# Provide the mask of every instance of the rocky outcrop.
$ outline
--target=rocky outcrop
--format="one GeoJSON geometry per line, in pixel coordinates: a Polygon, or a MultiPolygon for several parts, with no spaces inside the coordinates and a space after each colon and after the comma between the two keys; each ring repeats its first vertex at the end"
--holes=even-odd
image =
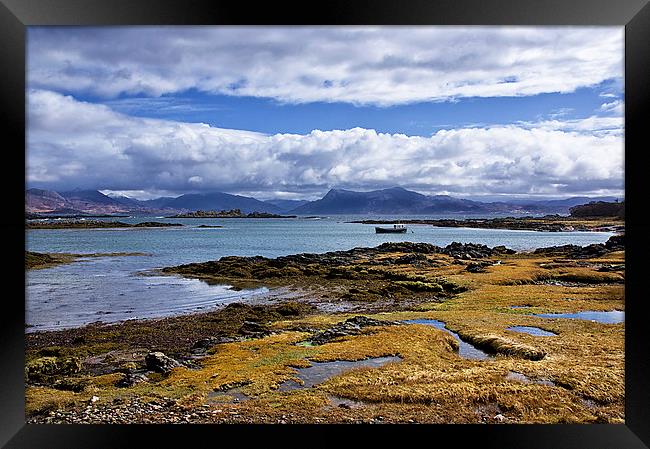
{"type": "Polygon", "coordinates": [[[173,368],[179,367],[182,365],[175,360],[161,352],[151,352],[145,357],[145,361],[147,369],[157,372],[165,374],[169,373],[173,368]]]}
{"type": "Polygon", "coordinates": [[[309,342],[315,345],[321,345],[342,337],[358,335],[362,332],[364,328],[376,326],[399,325],[399,322],[378,320],[362,316],[355,316],[344,321],[324,331],[317,333],[309,339],[309,342]]]}
{"type": "Polygon", "coordinates": [[[540,254],[548,256],[562,256],[579,259],[586,259],[599,257],[613,251],[620,251],[625,249],[624,244],[624,235],[617,235],[609,238],[605,244],[592,244],[582,247],[578,245],[567,245],[539,248],[534,251],[535,254],[540,254]]]}
{"type": "Polygon", "coordinates": [[[143,373],[127,372],[123,378],[118,381],[115,385],[121,388],[127,388],[139,383],[146,382],[150,379],[143,373]]]}

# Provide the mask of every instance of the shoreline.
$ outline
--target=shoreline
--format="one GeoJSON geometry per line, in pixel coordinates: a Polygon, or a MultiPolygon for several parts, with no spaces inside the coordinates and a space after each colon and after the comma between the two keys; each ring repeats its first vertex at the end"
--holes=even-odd
{"type": "Polygon", "coordinates": [[[48,222],[25,222],[25,230],[36,229],[91,229],[104,228],[108,229],[115,228],[149,228],[172,227],[180,227],[184,224],[147,221],[135,224],[131,224],[118,221],[70,221],[48,222]]]}
{"type": "Polygon", "coordinates": [[[30,251],[25,251],[25,266],[26,270],[35,270],[49,268],[59,265],[73,263],[83,258],[104,257],[138,256],[149,256],[149,253],[137,252],[123,252],[101,253],[89,253],[85,254],[73,253],[42,253],[30,251]]]}
{"type": "Polygon", "coordinates": [[[624,310],[624,238],[613,236],[607,244],[542,248],[528,253],[516,253],[506,248],[454,243],[443,248],[424,243],[388,243],[376,247],[317,254],[298,254],[274,258],[232,256],[209,262],[167,267],[166,272],[217,282],[266,285],[272,293],[282,289],[300,294],[288,300],[280,294],[274,304],[233,303],[218,309],[188,314],[26,333],[28,422],[213,422],[217,423],[278,422],[313,423],[366,422],[381,414],[383,422],[494,422],[497,414],[501,422],[620,422],[624,417],[624,365],[618,354],[624,349],[623,324],[603,324],[580,320],[538,318],[531,313],[564,313],[585,310],[624,310]],[[284,391],[277,386],[295,377],[297,368],[323,362],[368,360],[399,355],[397,360],[385,366],[345,372],[311,388],[284,391]],[[458,346],[447,332],[421,324],[404,324],[404,320],[438,320],[463,339],[495,352],[493,357],[480,361],[466,359],[458,355],[458,346]],[[513,326],[534,326],[553,333],[554,337],[535,337],[506,330],[513,326]],[[346,302],[356,308],[329,312],[318,308],[322,304],[335,306],[346,302]],[[353,401],[350,408],[330,406],[329,396],[353,401]],[[552,379],[550,383],[521,382],[539,377],[552,379]],[[479,398],[486,394],[495,399],[483,404],[479,398]],[[545,411],[529,414],[534,403],[545,411]],[[131,415],[129,409],[143,410],[143,414],[131,415]],[[527,404],[522,408],[511,408],[510,403],[527,404]],[[522,373],[509,381],[508,372],[522,373]],[[380,391],[370,386],[385,385],[380,391]]]}
{"type": "MultiPolygon", "coordinates": [[[[416,225],[429,225],[437,227],[518,230],[523,230],[543,232],[625,232],[624,220],[617,219],[609,217],[591,218],[555,216],[546,216],[537,218],[529,217],[478,218],[452,219],[402,219],[398,221],[404,225],[412,224],[416,225]]],[[[370,224],[394,224],[397,220],[383,220],[370,219],[351,221],[347,223],[370,224]]]]}

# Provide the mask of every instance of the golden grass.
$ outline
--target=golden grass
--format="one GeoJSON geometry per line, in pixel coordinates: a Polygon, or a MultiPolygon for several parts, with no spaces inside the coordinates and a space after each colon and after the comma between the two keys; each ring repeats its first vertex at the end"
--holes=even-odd
{"type": "MultiPolygon", "coordinates": [[[[218,345],[201,363],[201,369],[176,368],[167,378],[123,389],[113,388],[114,379],[104,378],[79,393],[32,387],[27,390],[28,411],[33,412],[61,407],[87,400],[92,390],[104,400],[131,395],[141,397],[173,397],[190,406],[204,403],[210,391],[236,386],[254,399],[235,405],[219,405],[233,408],[257,422],[272,422],[280,416],[290,416],[294,422],[343,422],[369,419],[380,414],[389,422],[403,422],[408,419],[424,422],[483,422],[486,416],[501,413],[509,423],[621,422],[624,418],[624,324],[602,324],[585,321],[534,317],[531,313],[624,309],[624,287],[619,273],[599,272],[590,267],[556,265],[546,269],[539,264],[553,264],[553,259],[530,254],[501,256],[502,264],[487,267],[486,273],[467,273],[464,265],[451,264],[447,256],[435,256],[440,263],[433,267],[402,266],[390,269],[411,282],[432,282],[444,278],[468,289],[445,302],[424,304],[419,310],[386,312],[368,315],[383,320],[426,318],[440,320],[465,340],[489,347],[499,353],[492,361],[466,360],[458,355],[456,341],[446,332],[424,325],[369,327],[362,334],[317,346],[295,345],[308,337],[307,333],[287,330],[300,325],[324,330],[354,314],[321,314],[274,322],[271,327],[279,333],[260,339],[218,345]],[[277,391],[278,385],[295,377],[295,368],[308,366],[313,362],[356,360],[397,354],[402,360],[376,368],[354,369],[309,389],[286,392],[277,391]],[[327,394],[364,402],[366,406],[345,411],[328,405],[327,394]],[[506,330],[509,326],[533,326],[557,333],[552,337],[538,337],[506,330]],[[540,277],[580,279],[588,285],[572,286],[534,284],[540,277]],[[549,380],[556,384],[551,386],[505,379],[509,371],[523,374],[533,380],[549,380]],[[526,309],[510,309],[521,305],[530,307],[526,309]]],[[[590,262],[624,264],[622,251],[590,262]]]]}

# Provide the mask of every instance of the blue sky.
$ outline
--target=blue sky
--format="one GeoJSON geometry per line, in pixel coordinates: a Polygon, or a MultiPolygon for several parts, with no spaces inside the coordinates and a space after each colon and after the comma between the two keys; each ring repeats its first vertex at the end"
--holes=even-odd
{"type": "Polygon", "coordinates": [[[400,185],[423,193],[492,198],[502,196],[560,197],[623,194],[623,27],[30,27],[28,34],[28,112],[27,183],[31,187],[65,190],[78,187],[121,193],[140,198],[204,191],[223,191],[265,198],[317,198],[333,187],[366,190],[400,185]]]}
{"type": "Polygon", "coordinates": [[[608,112],[601,109],[602,104],[622,99],[620,88],[615,80],[607,80],[595,86],[580,88],[570,93],[548,93],[519,97],[479,97],[465,98],[452,102],[422,102],[393,106],[357,105],[340,102],[318,102],[298,104],[283,103],[273,99],[207,94],[194,89],[160,97],[126,96],[108,100],[90,96],[78,96],[80,100],[105,104],[118,112],[141,117],[153,117],[177,121],[206,123],[216,127],[248,130],[271,134],[278,133],[307,133],[314,129],[329,130],[359,127],[375,129],[379,132],[424,136],[428,136],[441,129],[515,123],[519,121],[531,122],[556,118],[575,119],[592,115],[611,116],[608,112]]]}

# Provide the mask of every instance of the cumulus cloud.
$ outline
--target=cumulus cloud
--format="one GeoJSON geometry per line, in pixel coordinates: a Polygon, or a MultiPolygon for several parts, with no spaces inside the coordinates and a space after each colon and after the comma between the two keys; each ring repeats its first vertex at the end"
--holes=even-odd
{"type": "Polygon", "coordinates": [[[556,121],[441,130],[428,137],[383,133],[361,128],[326,131],[314,130],[307,134],[268,134],[216,128],[205,124],[133,117],[115,112],[106,106],[78,101],[72,97],[44,90],[29,90],[28,96],[27,175],[28,185],[61,190],[76,187],[105,189],[112,191],[170,191],[177,192],[217,190],[236,193],[255,192],[262,195],[267,191],[286,198],[304,196],[317,197],[333,186],[363,190],[399,185],[428,193],[449,193],[461,195],[495,193],[566,194],[619,193],[623,188],[623,150],[622,121],[614,117],[594,117],[564,122],[556,121]]]}
{"type": "Polygon", "coordinates": [[[216,94],[263,97],[293,103],[324,101],[387,106],[422,101],[444,101],[462,97],[524,96],[550,92],[565,93],[613,79],[623,79],[623,27],[332,27],[223,27],[182,27],[30,28],[28,38],[28,82],[31,87],[112,98],[125,94],[155,96],[193,89],[216,94]]]}

